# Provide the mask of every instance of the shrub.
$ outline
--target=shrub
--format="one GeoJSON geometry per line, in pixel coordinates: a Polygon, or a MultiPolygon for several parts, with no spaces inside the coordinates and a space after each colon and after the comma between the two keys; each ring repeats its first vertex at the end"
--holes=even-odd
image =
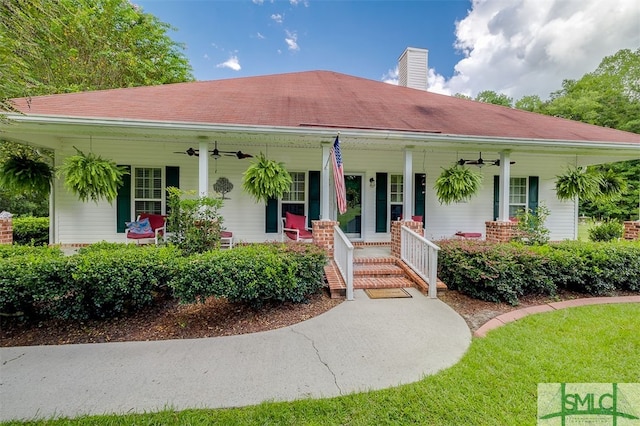
{"type": "Polygon", "coordinates": [[[184,303],[202,302],[209,297],[224,297],[233,303],[238,302],[257,307],[267,301],[283,301],[302,302],[310,295],[318,291],[322,286],[323,268],[326,262],[326,255],[320,248],[308,244],[254,244],[236,247],[232,250],[210,252],[192,256],[181,265],[171,284],[176,296],[184,303]]]}
{"type": "Polygon", "coordinates": [[[604,243],[566,242],[550,244],[542,246],[525,246],[516,243],[502,244],[462,240],[446,240],[438,242],[441,248],[438,263],[438,273],[440,278],[452,289],[483,300],[516,304],[521,296],[531,294],[553,294],[560,288],[593,295],[609,294],[617,290],[640,291],[640,242],[624,242],[604,243]]]}
{"type": "Polygon", "coordinates": [[[608,220],[592,227],[588,231],[590,240],[596,242],[606,242],[619,239],[623,236],[624,232],[624,225],[616,220],[608,220]]]}
{"type": "Polygon", "coordinates": [[[548,208],[542,203],[540,203],[537,208],[533,210],[526,208],[517,214],[518,232],[514,240],[522,242],[528,245],[541,245],[546,244],[549,240],[550,231],[545,226],[545,222],[550,212],[548,208]]]}
{"type": "MultiPolygon", "coordinates": [[[[77,292],[74,303],[82,307],[72,314],[84,317],[110,317],[137,310],[152,303],[156,294],[163,291],[174,272],[180,260],[180,250],[174,247],[161,247],[149,246],[139,247],[121,244],[122,249],[116,251],[110,248],[100,248],[90,249],[70,258],[70,267],[74,288],[77,292]]],[[[63,309],[60,316],[67,317],[67,311],[63,309]]]]}
{"type": "Polygon", "coordinates": [[[38,245],[48,244],[49,240],[49,217],[17,217],[13,219],[13,239],[15,244],[29,245],[27,244],[38,245]]]}

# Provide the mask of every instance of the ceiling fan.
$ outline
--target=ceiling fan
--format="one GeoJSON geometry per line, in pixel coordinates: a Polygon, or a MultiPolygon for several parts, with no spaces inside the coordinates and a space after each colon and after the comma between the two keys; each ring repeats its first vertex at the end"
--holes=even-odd
{"type": "MultiPolygon", "coordinates": [[[[499,159],[493,160],[484,160],[482,157],[481,151],[479,154],[479,158],[476,160],[467,160],[461,159],[457,161],[457,164],[461,165],[475,165],[479,167],[483,167],[485,165],[491,165],[498,166],[500,165],[500,161],[499,159]]],[[[515,161],[510,161],[510,164],[515,164],[515,161]]]]}
{"type": "MultiPolygon", "coordinates": [[[[240,150],[236,152],[230,151],[223,151],[219,150],[217,144],[217,140],[215,143],[214,150],[210,151],[212,157],[216,160],[222,156],[222,155],[227,156],[234,156],[238,159],[252,158],[253,156],[250,154],[244,153],[240,150]]],[[[173,152],[179,154],[186,154],[189,156],[199,156],[199,150],[191,147],[184,151],[173,152]]]]}

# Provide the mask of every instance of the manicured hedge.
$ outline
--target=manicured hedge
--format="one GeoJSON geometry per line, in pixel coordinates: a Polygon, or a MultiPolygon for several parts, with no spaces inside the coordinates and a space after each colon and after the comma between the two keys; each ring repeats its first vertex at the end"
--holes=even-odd
{"type": "Polygon", "coordinates": [[[192,256],[185,262],[180,265],[180,269],[170,284],[175,294],[182,302],[189,303],[202,301],[211,296],[227,298],[230,302],[238,302],[259,306],[266,301],[283,301],[301,302],[321,288],[323,283],[323,268],[326,263],[326,256],[323,250],[311,244],[275,244],[254,244],[236,247],[232,250],[214,251],[199,255],[192,256]]]}
{"type": "Polygon", "coordinates": [[[49,217],[17,217],[12,219],[13,229],[13,240],[15,244],[24,244],[39,245],[48,244],[49,240],[49,217]]]}
{"type": "Polygon", "coordinates": [[[619,290],[640,291],[640,242],[616,242],[604,243],[582,242],[568,242],[554,243],[541,246],[525,246],[513,243],[503,244],[464,240],[445,240],[437,242],[441,248],[438,259],[438,275],[450,288],[483,300],[516,304],[520,296],[534,294],[554,295],[560,288],[595,295],[603,295],[619,290]]]}
{"type": "Polygon", "coordinates": [[[24,246],[0,246],[0,313],[31,318],[57,318],[68,319],[107,318],[131,312],[153,303],[159,295],[175,296],[185,303],[200,301],[209,296],[225,297],[232,301],[257,306],[268,300],[301,302],[320,289],[323,283],[323,268],[326,262],[325,252],[310,244],[262,244],[239,246],[232,250],[216,251],[185,257],[179,249],[173,246],[156,247],[106,243],[99,243],[80,250],[78,254],[66,257],[56,248],[24,246]]]}

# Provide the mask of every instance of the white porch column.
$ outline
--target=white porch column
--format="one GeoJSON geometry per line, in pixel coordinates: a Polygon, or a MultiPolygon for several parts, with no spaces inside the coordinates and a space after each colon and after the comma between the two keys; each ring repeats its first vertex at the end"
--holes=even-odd
{"type": "Polygon", "coordinates": [[[320,208],[320,219],[323,221],[330,221],[330,202],[329,198],[330,190],[330,168],[332,167],[329,163],[330,152],[332,145],[330,142],[322,142],[322,156],[321,179],[321,186],[320,197],[321,201],[320,208]]]}
{"type": "Polygon", "coordinates": [[[199,167],[198,171],[199,181],[199,188],[198,192],[200,196],[208,196],[208,160],[209,156],[208,149],[208,141],[199,141],[199,167]]]}
{"type": "Polygon", "coordinates": [[[499,202],[499,210],[498,221],[509,222],[509,210],[510,188],[510,155],[509,151],[500,151],[500,157],[499,202]]]}
{"type": "Polygon", "coordinates": [[[404,151],[404,156],[405,162],[404,166],[403,187],[403,221],[411,221],[413,213],[413,190],[412,151],[411,152],[412,146],[407,146],[404,151]]]}

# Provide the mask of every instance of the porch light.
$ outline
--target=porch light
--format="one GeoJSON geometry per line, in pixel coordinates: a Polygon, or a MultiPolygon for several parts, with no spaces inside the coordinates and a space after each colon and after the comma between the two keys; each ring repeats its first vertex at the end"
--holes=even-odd
{"type": "Polygon", "coordinates": [[[372,176],[369,180],[370,187],[373,188],[375,187],[375,180],[372,176]]]}

